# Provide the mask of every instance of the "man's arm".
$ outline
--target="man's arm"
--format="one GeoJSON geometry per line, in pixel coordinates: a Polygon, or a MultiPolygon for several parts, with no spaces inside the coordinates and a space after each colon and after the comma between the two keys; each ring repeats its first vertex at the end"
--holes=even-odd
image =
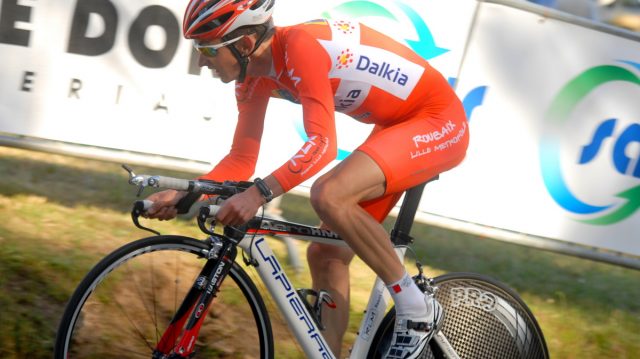
{"type": "MultiPolygon", "coordinates": [[[[230,180],[235,181],[247,180],[253,175],[259,151],[266,109],[269,99],[268,91],[257,81],[248,81],[247,85],[252,86],[251,92],[254,96],[246,97],[242,96],[243,92],[236,93],[238,105],[238,120],[230,152],[208,173],[198,178],[220,181],[230,180]]],[[[187,193],[170,189],[153,194],[146,199],[155,202],[147,212],[146,217],[164,220],[168,220],[176,217],[177,213],[175,206],[187,193]]]]}
{"type": "Polygon", "coordinates": [[[238,108],[238,121],[230,151],[211,171],[199,178],[221,181],[228,180],[237,181],[248,180],[254,173],[259,152],[266,110],[269,99],[268,90],[260,79],[250,79],[245,83],[240,85],[236,91],[236,96],[238,108]]]}
{"type": "Polygon", "coordinates": [[[333,93],[329,76],[332,62],[325,50],[312,36],[301,30],[290,32],[287,39],[286,52],[286,71],[294,83],[303,109],[304,126],[308,139],[291,159],[271,174],[286,192],[314,175],[337,157],[337,148],[333,93]]]}

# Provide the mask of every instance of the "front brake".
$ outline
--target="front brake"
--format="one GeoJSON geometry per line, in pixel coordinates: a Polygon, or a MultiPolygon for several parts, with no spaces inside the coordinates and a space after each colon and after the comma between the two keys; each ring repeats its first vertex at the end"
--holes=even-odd
{"type": "Polygon", "coordinates": [[[150,205],[151,201],[145,201],[139,200],[134,203],[131,213],[132,220],[136,227],[143,230],[148,231],[157,235],[161,234],[159,232],[144,226],[139,223],[139,217],[147,210],[150,205]]]}

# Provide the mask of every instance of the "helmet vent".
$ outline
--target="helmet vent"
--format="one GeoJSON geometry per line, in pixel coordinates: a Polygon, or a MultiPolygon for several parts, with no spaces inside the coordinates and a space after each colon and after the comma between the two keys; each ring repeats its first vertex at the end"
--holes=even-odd
{"type": "Polygon", "coordinates": [[[233,14],[233,12],[228,12],[211,21],[204,24],[194,31],[194,34],[197,35],[201,34],[206,33],[217,28],[221,25],[225,23],[233,14]]]}
{"type": "Polygon", "coordinates": [[[264,3],[268,1],[269,3],[266,8],[265,11],[268,11],[274,4],[274,0],[259,0],[250,7],[251,10],[255,10],[263,5],[264,3]]]}

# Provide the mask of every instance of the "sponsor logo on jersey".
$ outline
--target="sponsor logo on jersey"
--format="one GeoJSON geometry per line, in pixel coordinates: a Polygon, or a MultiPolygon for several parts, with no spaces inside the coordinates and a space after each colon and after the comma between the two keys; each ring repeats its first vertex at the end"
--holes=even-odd
{"type": "Polygon", "coordinates": [[[354,60],[354,56],[353,52],[349,49],[344,49],[341,53],[337,58],[337,63],[336,68],[339,69],[347,68],[352,64],[354,60]]]}
{"type": "Polygon", "coordinates": [[[406,85],[409,79],[408,75],[402,72],[402,69],[384,61],[378,62],[366,56],[361,55],[358,60],[356,67],[357,70],[361,71],[365,71],[377,76],[385,80],[404,86],[406,85]]]}
{"type": "Polygon", "coordinates": [[[333,22],[332,25],[334,29],[340,32],[345,35],[349,35],[353,34],[356,29],[356,28],[351,22],[342,20],[338,20],[333,22]]]}
{"type": "Polygon", "coordinates": [[[296,174],[305,175],[317,163],[318,163],[326,152],[328,147],[328,138],[311,132],[307,141],[299,151],[289,160],[288,167],[289,171],[296,174]]]}
{"type": "Polygon", "coordinates": [[[357,82],[374,86],[404,100],[409,96],[419,81],[426,68],[419,64],[412,62],[393,52],[385,49],[359,44],[352,44],[336,41],[319,40],[319,42],[326,50],[333,62],[333,68],[329,75],[332,78],[357,82]]]}
{"type": "Polygon", "coordinates": [[[337,89],[334,96],[335,110],[344,113],[348,113],[360,107],[367,97],[371,87],[370,85],[355,81],[342,80],[337,89]]]}
{"type": "Polygon", "coordinates": [[[413,139],[416,148],[419,148],[421,143],[427,144],[433,141],[438,141],[454,131],[456,128],[455,124],[451,121],[448,121],[448,123],[441,127],[440,131],[436,130],[426,134],[418,135],[414,136],[413,139]]]}

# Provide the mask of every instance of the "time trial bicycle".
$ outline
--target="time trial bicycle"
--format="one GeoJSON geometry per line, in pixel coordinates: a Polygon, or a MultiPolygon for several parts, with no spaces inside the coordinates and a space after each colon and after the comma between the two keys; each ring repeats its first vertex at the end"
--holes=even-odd
{"type": "MultiPolygon", "coordinates": [[[[335,305],[327,292],[295,288],[264,236],[283,235],[335,245],[346,245],[336,233],[316,227],[257,216],[241,227],[222,226],[215,222],[216,204],[205,204],[196,216],[199,228],[207,235],[204,240],[174,235],[158,235],[129,243],[109,254],[88,273],[69,300],[60,323],[55,345],[55,358],[221,358],[274,358],[274,335],[268,310],[255,284],[244,268],[254,267],[307,358],[335,358],[323,337],[322,311],[335,305]]],[[[517,293],[505,285],[484,275],[469,273],[449,273],[429,280],[418,263],[418,273],[413,277],[422,291],[433,293],[445,310],[443,328],[432,338],[423,358],[548,358],[547,346],[542,332],[533,314],[517,293]]],[[[383,282],[376,278],[357,337],[348,355],[351,359],[384,357],[390,343],[395,317],[389,294],[383,282]]],[[[129,173],[129,182],[139,187],[139,194],[146,187],[181,190],[190,192],[177,206],[182,214],[202,195],[216,196],[218,201],[250,188],[252,182],[219,182],[180,179],[161,176],[137,175],[125,166],[129,173]]],[[[401,261],[412,239],[410,232],[420,198],[427,182],[406,191],[391,237],[401,261]]],[[[138,220],[151,203],[137,200],[132,211],[133,222],[140,228],[153,231],[141,225],[138,220]]]]}

